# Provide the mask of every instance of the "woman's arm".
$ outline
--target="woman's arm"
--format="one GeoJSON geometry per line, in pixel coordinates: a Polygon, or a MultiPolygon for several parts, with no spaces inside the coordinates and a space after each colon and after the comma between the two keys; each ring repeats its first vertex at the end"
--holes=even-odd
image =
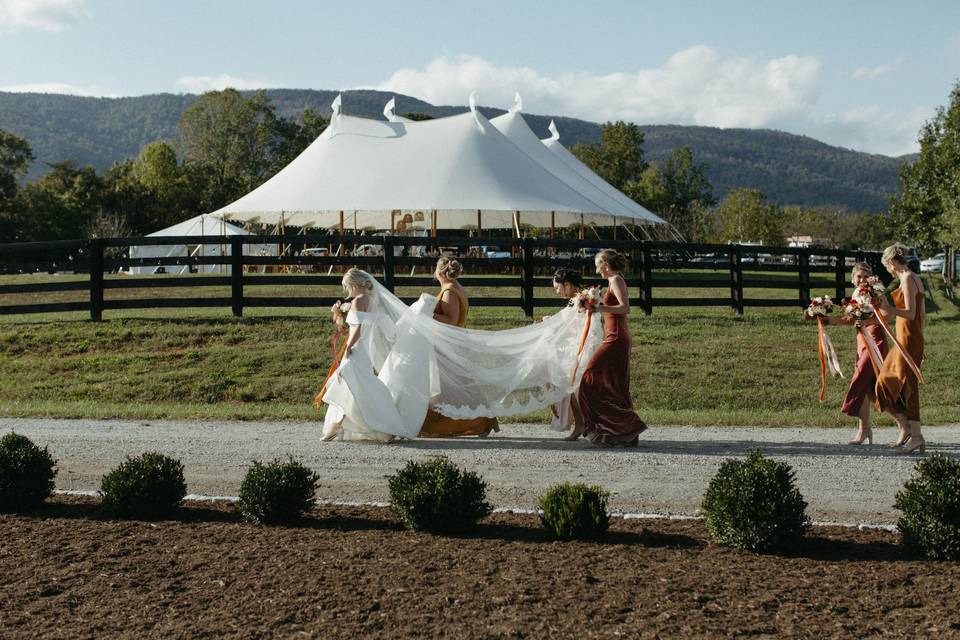
{"type": "Polygon", "coordinates": [[[434,314],[434,319],[442,323],[455,326],[459,323],[460,311],[459,299],[453,300],[454,296],[451,289],[447,289],[442,293],[434,314]]]}
{"type": "Polygon", "coordinates": [[[617,299],[618,305],[600,305],[599,309],[607,313],[627,315],[630,310],[629,298],[626,285],[624,280],[621,276],[617,276],[610,281],[610,289],[617,299]]]}
{"type": "MultiPolygon", "coordinates": [[[[361,326],[359,325],[350,325],[348,337],[344,353],[348,356],[351,354],[353,346],[359,341],[361,334],[361,326]]],[[[369,308],[369,298],[365,295],[360,295],[353,300],[352,309],[359,312],[366,312],[369,308]]]]}

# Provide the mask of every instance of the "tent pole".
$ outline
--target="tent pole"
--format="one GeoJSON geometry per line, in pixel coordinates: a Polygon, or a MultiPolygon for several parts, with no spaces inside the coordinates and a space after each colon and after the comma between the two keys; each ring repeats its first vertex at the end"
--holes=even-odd
{"type": "Polygon", "coordinates": [[[436,238],[437,236],[437,210],[433,208],[432,212],[431,229],[431,237],[436,238]]]}
{"type": "Polygon", "coordinates": [[[520,224],[520,211],[516,210],[514,213],[514,227],[516,234],[517,238],[520,239],[521,235],[519,224],[520,224]]]}
{"type": "Polygon", "coordinates": [[[551,218],[550,237],[551,239],[555,239],[555,231],[556,233],[555,224],[555,211],[551,211],[551,218]]]}
{"type": "Polygon", "coordinates": [[[579,240],[584,240],[585,238],[584,216],[581,213],[581,217],[579,233],[579,240]]]}
{"type": "Polygon", "coordinates": [[[477,208],[477,236],[478,240],[481,237],[482,231],[481,210],[477,208]]]}
{"type": "Polygon", "coordinates": [[[617,240],[617,218],[615,215],[613,218],[613,240],[617,240]]]}

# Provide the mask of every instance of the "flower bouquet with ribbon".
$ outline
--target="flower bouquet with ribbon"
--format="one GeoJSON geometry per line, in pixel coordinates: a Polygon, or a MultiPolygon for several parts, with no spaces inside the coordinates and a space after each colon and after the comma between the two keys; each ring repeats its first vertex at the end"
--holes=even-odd
{"type": "Polygon", "coordinates": [[[817,319],[818,329],[818,350],[821,373],[821,386],[819,398],[821,402],[825,399],[825,392],[826,380],[828,371],[832,376],[844,377],[839,366],[839,361],[833,344],[825,328],[825,318],[834,311],[834,304],[830,296],[819,296],[812,299],[805,312],[806,317],[817,319]]]}
{"type": "Polygon", "coordinates": [[[335,305],[333,310],[332,310],[336,324],[336,328],[331,338],[331,347],[332,363],[328,371],[320,390],[315,397],[313,403],[316,409],[319,409],[322,404],[322,399],[325,394],[329,381],[338,368],[344,354],[346,345],[346,340],[341,343],[341,339],[347,332],[345,329],[345,323],[341,321],[349,311],[351,307],[351,303],[349,300],[335,305]]]}
{"type": "Polygon", "coordinates": [[[845,299],[842,304],[843,317],[854,320],[855,324],[867,343],[875,372],[879,372],[882,362],[878,347],[868,332],[863,330],[863,321],[873,318],[880,324],[889,341],[900,353],[909,367],[914,373],[921,384],[925,382],[918,366],[894,334],[884,317],[877,309],[885,293],[885,288],[877,276],[870,276],[865,283],[857,287],[849,299],[845,299]]]}

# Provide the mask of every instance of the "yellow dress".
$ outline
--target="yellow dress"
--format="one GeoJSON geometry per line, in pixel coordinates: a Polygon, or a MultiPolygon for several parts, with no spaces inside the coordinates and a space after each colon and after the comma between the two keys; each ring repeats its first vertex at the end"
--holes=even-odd
{"type": "MultiPolygon", "coordinates": [[[[419,434],[422,437],[449,437],[479,435],[484,436],[495,430],[499,430],[496,418],[452,419],[430,409],[419,434]]],[[[449,291],[456,295],[459,302],[460,313],[457,325],[461,328],[465,327],[469,306],[467,299],[462,295],[451,285],[444,286],[437,296],[438,306],[444,293],[449,291]]]]}

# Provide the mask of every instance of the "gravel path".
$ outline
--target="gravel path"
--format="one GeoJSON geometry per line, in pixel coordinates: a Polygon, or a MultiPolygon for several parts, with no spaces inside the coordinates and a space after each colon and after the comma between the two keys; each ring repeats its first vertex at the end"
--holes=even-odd
{"type": "MultiPolygon", "coordinates": [[[[385,502],[387,477],[408,460],[440,455],[481,474],[488,481],[490,498],[496,507],[534,508],[538,495],[551,484],[564,481],[596,483],[612,491],[611,508],[633,512],[695,514],[709,480],[725,457],[741,456],[756,446],[767,455],[788,461],[797,472],[797,480],[814,520],[884,524],[895,522],[894,495],[911,474],[917,457],[897,455],[882,445],[856,447],[843,445],[851,430],[811,428],[701,427],[660,427],[645,433],[638,449],[598,449],[586,442],[568,443],[542,425],[507,424],[491,438],[433,439],[386,444],[320,442],[318,425],[309,423],[111,421],[0,418],[0,434],[14,430],[47,447],[59,462],[58,490],[96,490],[103,474],[127,456],[154,449],[183,460],[189,493],[234,496],[251,461],[294,455],[320,474],[320,496],[330,500],[385,502]]],[[[924,428],[929,451],[960,457],[960,425],[924,428]]],[[[896,437],[894,428],[876,431],[882,444],[896,437]]]]}

